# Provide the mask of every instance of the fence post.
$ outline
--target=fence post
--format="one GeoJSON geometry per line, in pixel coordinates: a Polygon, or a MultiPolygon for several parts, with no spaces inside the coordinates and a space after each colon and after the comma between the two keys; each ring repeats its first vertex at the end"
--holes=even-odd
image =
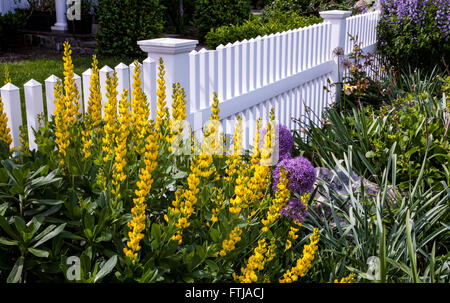
{"type": "MultiPolygon", "coordinates": [[[[198,42],[197,40],[166,38],[159,38],[155,39],[145,40],[138,41],[138,44],[143,51],[148,53],[148,58],[153,59],[159,66],[159,58],[163,59],[165,70],[166,98],[168,109],[171,113],[172,93],[172,83],[180,82],[181,87],[183,87],[186,93],[186,105],[187,111],[189,111],[191,102],[189,93],[190,83],[190,75],[189,52],[195,49],[198,42]]],[[[144,75],[144,80],[153,78],[150,76],[144,75]]],[[[156,68],[156,73],[158,73],[158,68],[156,68]]]]}
{"type": "Polygon", "coordinates": [[[26,106],[27,121],[28,131],[28,137],[29,147],[31,151],[37,149],[37,145],[35,141],[34,129],[37,132],[40,125],[38,115],[43,114],[44,112],[43,105],[42,84],[33,79],[24,84],[24,91],[26,106]]]}
{"type": "MultiPolygon", "coordinates": [[[[332,10],[328,11],[319,12],[320,16],[324,19],[324,22],[328,22],[331,24],[330,47],[331,51],[334,52],[338,49],[341,50],[342,48],[342,56],[345,52],[346,30],[346,18],[351,15],[351,11],[332,10]]],[[[336,102],[338,102],[341,89],[342,74],[343,74],[342,68],[339,65],[339,56],[332,54],[331,57],[335,61],[335,65],[333,70],[331,82],[336,84],[335,90],[336,102]]]]}
{"type": "Polygon", "coordinates": [[[44,80],[45,86],[46,97],[47,113],[47,121],[51,121],[51,117],[56,109],[56,107],[54,101],[55,97],[54,96],[54,89],[56,84],[58,80],[60,80],[57,76],[53,75],[52,75],[48,77],[48,78],[44,80]]]}
{"type": "Polygon", "coordinates": [[[11,83],[7,83],[7,84],[0,88],[0,93],[1,97],[4,107],[4,111],[8,119],[7,126],[11,130],[12,144],[13,147],[17,147],[21,146],[19,138],[19,128],[22,124],[21,108],[20,97],[20,89],[11,83]]]}

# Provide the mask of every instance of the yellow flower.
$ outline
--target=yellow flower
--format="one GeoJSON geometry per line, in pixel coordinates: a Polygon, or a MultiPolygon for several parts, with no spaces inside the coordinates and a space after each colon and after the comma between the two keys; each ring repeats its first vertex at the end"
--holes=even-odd
{"type": "Polygon", "coordinates": [[[144,153],[145,148],[145,144],[144,140],[146,136],[146,132],[150,111],[149,105],[145,94],[142,89],[141,72],[141,67],[136,60],[134,63],[135,67],[134,68],[133,81],[132,88],[133,86],[131,101],[131,127],[134,134],[134,139],[136,143],[134,149],[140,154],[144,153]]]}
{"type": "Polygon", "coordinates": [[[102,110],[101,97],[102,99],[100,88],[99,76],[98,61],[95,54],[93,55],[92,64],[92,74],[90,78],[90,93],[88,103],[87,112],[84,118],[84,130],[82,131],[83,153],[86,159],[92,155],[90,149],[93,143],[92,139],[94,133],[93,130],[98,127],[101,121],[102,117],[101,108],[102,110]]]}
{"type": "Polygon", "coordinates": [[[10,133],[10,129],[7,127],[7,123],[8,119],[6,116],[6,112],[5,114],[4,109],[3,103],[0,96],[0,140],[4,142],[8,147],[10,146],[12,142],[12,138],[10,133]]]}
{"type": "Polygon", "coordinates": [[[235,227],[230,234],[227,240],[224,240],[222,244],[222,250],[217,254],[223,257],[224,256],[235,249],[235,247],[236,243],[240,241],[241,239],[240,235],[242,234],[242,229],[238,227],[235,227]]]}
{"type": "Polygon", "coordinates": [[[258,281],[257,271],[262,271],[266,263],[271,261],[275,256],[275,251],[276,247],[275,242],[275,238],[271,238],[271,245],[268,247],[265,239],[260,239],[258,242],[258,246],[254,250],[254,254],[249,257],[246,267],[241,267],[241,275],[239,276],[233,273],[233,277],[235,281],[242,283],[250,283],[258,281]]]}
{"type": "Polygon", "coordinates": [[[105,122],[103,131],[104,135],[102,139],[102,150],[107,154],[103,157],[103,161],[106,162],[112,159],[113,151],[113,147],[115,140],[115,131],[117,120],[117,93],[118,95],[117,89],[118,81],[116,72],[114,72],[112,76],[107,75],[106,84],[106,93],[107,101],[105,105],[104,114],[104,120],[105,122]]]}
{"type": "Polygon", "coordinates": [[[59,79],[55,85],[54,94],[55,98],[54,100],[55,104],[55,108],[54,115],[56,143],[58,148],[58,153],[60,158],[59,165],[64,165],[64,159],[66,155],[66,151],[70,143],[69,136],[69,128],[68,113],[66,109],[66,105],[64,101],[63,88],[62,83],[59,79]]]}
{"type": "Polygon", "coordinates": [[[272,202],[267,213],[266,219],[263,219],[262,222],[263,225],[262,232],[267,232],[269,224],[273,223],[280,215],[281,210],[286,204],[290,197],[290,192],[287,188],[288,179],[287,178],[287,172],[281,167],[280,174],[280,180],[277,186],[278,189],[275,194],[275,198],[272,202]]]}
{"type": "Polygon", "coordinates": [[[353,283],[355,280],[355,274],[353,273],[352,272],[349,276],[345,277],[343,277],[339,282],[336,278],[334,281],[334,283],[353,283]]]}
{"type": "Polygon", "coordinates": [[[12,81],[9,74],[8,66],[6,66],[4,72],[4,85],[5,85],[12,82],[12,81]]]}
{"type": "Polygon", "coordinates": [[[187,116],[186,111],[186,94],[183,88],[181,88],[180,83],[178,82],[173,84],[172,107],[172,113],[173,121],[171,125],[171,133],[170,142],[171,146],[169,146],[169,152],[172,152],[172,145],[177,144],[178,147],[182,139],[182,134],[184,126],[184,122],[187,116]]]}
{"type": "Polygon", "coordinates": [[[56,141],[60,158],[59,164],[63,165],[66,154],[71,142],[69,132],[70,129],[81,116],[79,111],[80,107],[79,100],[79,93],[74,81],[73,63],[71,57],[71,51],[69,43],[66,41],[64,44],[64,54],[63,58],[64,64],[64,85],[59,81],[56,83],[54,92],[55,100],[54,99],[55,105],[55,129],[56,141]]]}
{"type": "Polygon", "coordinates": [[[114,155],[113,174],[113,178],[112,182],[115,187],[112,191],[112,195],[116,195],[116,199],[120,198],[120,186],[126,179],[127,175],[124,170],[127,164],[126,160],[127,150],[127,140],[130,133],[131,116],[129,111],[130,105],[128,101],[128,90],[124,90],[121,96],[121,99],[119,103],[119,112],[120,116],[118,119],[118,125],[115,130],[115,140],[114,155]]]}
{"type": "Polygon", "coordinates": [[[123,250],[126,256],[132,259],[137,259],[137,252],[141,249],[140,242],[144,236],[143,232],[145,228],[145,223],[146,217],[145,212],[146,206],[145,201],[146,197],[150,191],[153,181],[152,174],[157,165],[156,160],[158,154],[157,135],[153,130],[154,128],[153,122],[151,121],[149,133],[145,147],[144,160],[144,166],[141,170],[139,176],[139,181],[136,183],[138,188],[135,192],[136,196],[133,200],[134,206],[131,211],[133,215],[133,219],[128,223],[129,233],[128,232],[129,240],[127,243],[127,247],[123,250]]]}
{"type": "Polygon", "coordinates": [[[314,260],[314,256],[318,248],[317,244],[320,238],[319,231],[316,227],[310,237],[310,243],[304,246],[303,251],[303,256],[297,260],[296,266],[292,268],[287,270],[283,276],[279,281],[281,283],[290,283],[298,281],[298,277],[303,277],[311,265],[312,261],[314,260]]]}
{"type": "Polygon", "coordinates": [[[229,182],[233,180],[238,174],[239,170],[239,166],[242,162],[241,158],[242,146],[242,119],[240,115],[236,117],[234,138],[233,153],[227,156],[226,163],[226,169],[225,167],[226,176],[224,176],[224,179],[229,182]]]}
{"type": "Polygon", "coordinates": [[[74,68],[72,61],[71,55],[72,51],[68,42],[66,41],[64,44],[64,54],[63,58],[64,64],[64,89],[65,95],[66,109],[68,112],[68,119],[70,124],[74,124],[77,118],[81,118],[78,88],[75,84],[73,68],[74,68]]]}
{"type": "Polygon", "coordinates": [[[156,91],[157,97],[156,122],[156,128],[159,132],[159,138],[161,139],[165,137],[165,133],[168,131],[169,125],[169,113],[166,102],[166,87],[164,77],[165,74],[163,61],[161,57],[159,60],[159,64],[158,81],[157,79],[158,86],[157,93],[156,91]]]}

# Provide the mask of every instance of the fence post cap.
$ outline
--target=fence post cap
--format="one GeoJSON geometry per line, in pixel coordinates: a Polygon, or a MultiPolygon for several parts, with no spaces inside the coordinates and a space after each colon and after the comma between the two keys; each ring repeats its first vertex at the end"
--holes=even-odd
{"type": "Polygon", "coordinates": [[[335,19],[344,19],[350,16],[352,12],[351,11],[337,10],[331,10],[327,11],[323,11],[319,12],[320,16],[324,19],[326,20],[335,19]]]}
{"type": "Polygon", "coordinates": [[[109,73],[113,72],[113,69],[111,68],[107,65],[106,65],[100,69],[99,72],[109,73]]]}
{"type": "Polygon", "coordinates": [[[91,76],[92,74],[92,69],[90,68],[88,69],[81,74],[84,76],[91,76]]]}
{"type": "Polygon", "coordinates": [[[75,73],[73,74],[74,76],[73,75],[74,79],[80,79],[81,78],[78,74],[75,73]]]}
{"type": "Polygon", "coordinates": [[[156,60],[152,58],[148,57],[144,60],[143,59],[143,63],[156,63],[156,60]]]}
{"type": "Polygon", "coordinates": [[[24,84],[24,87],[29,87],[42,86],[40,85],[42,84],[37,81],[33,79],[30,80],[24,84]]]}
{"type": "Polygon", "coordinates": [[[149,53],[179,54],[180,53],[188,53],[193,50],[194,50],[198,43],[198,40],[185,39],[169,38],[155,38],[157,39],[141,40],[136,43],[140,46],[142,51],[149,53]]]}
{"type": "Polygon", "coordinates": [[[57,82],[59,79],[60,78],[56,76],[52,74],[53,75],[51,75],[47,78],[43,81],[45,82],[57,82]]]}
{"type": "Polygon", "coordinates": [[[19,88],[10,82],[9,82],[2,87],[0,89],[6,91],[12,91],[19,90],[19,88]]]}

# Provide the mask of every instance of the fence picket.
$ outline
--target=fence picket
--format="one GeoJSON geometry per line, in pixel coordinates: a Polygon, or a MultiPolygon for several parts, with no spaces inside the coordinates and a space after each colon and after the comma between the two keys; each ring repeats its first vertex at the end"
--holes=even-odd
{"type": "Polygon", "coordinates": [[[218,98],[221,100],[225,100],[227,96],[226,95],[227,85],[226,87],[227,81],[226,76],[225,72],[226,72],[226,51],[224,46],[223,45],[219,45],[216,49],[217,50],[218,60],[218,89],[217,94],[218,92],[218,98]]]}
{"type": "Polygon", "coordinates": [[[37,144],[36,146],[34,131],[37,131],[40,125],[38,115],[42,115],[44,112],[43,103],[42,84],[33,79],[32,79],[24,84],[24,93],[26,106],[26,110],[28,133],[28,138],[29,146],[30,150],[37,150],[37,144]]]}
{"type": "Polygon", "coordinates": [[[54,89],[56,84],[58,80],[60,80],[57,76],[53,75],[51,75],[46,79],[44,80],[45,86],[46,97],[47,113],[47,118],[49,122],[51,119],[51,117],[54,113],[56,108],[54,101],[55,97],[54,96],[54,89]]]}
{"type": "Polygon", "coordinates": [[[131,84],[133,82],[133,78],[129,78],[133,76],[133,75],[128,66],[121,62],[117,65],[114,69],[117,75],[118,80],[118,84],[117,89],[119,99],[120,97],[124,91],[124,90],[128,89],[128,98],[129,100],[132,93],[130,88],[132,87],[131,84]]]}
{"type": "MultiPolygon", "coordinates": [[[[154,119],[156,111],[157,104],[156,89],[156,61],[148,56],[143,62],[143,70],[142,74],[144,86],[144,92],[146,96],[148,102],[150,106],[150,119],[154,119]]],[[[185,104],[188,111],[190,110],[190,104],[185,104]]],[[[189,88],[184,88],[187,89],[189,88]]]]}
{"type": "Polygon", "coordinates": [[[243,78],[242,71],[243,73],[242,65],[243,61],[242,56],[243,56],[242,49],[242,43],[238,41],[237,41],[233,44],[234,64],[234,75],[232,80],[231,80],[234,84],[233,96],[238,96],[242,94],[242,86],[243,78]]]}
{"type": "Polygon", "coordinates": [[[199,90],[199,94],[200,108],[205,108],[209,106],[210,99],[209,96],[209,83],[208,83],[210,75],[209,74],[209,60],[208,51],[203,47],[197,54],[199,62],[199,79],[197,87],[199,90]]]}
{"type": "Polygon", "coordinates": [[[102,100],[101,98],[102,107],[102,111],[101,109],[102,114],[102,118],[104,115],[104,110],[105,104],[107,100],[106,93],[106,83],[107,75],[109,75],[111,76],[113,72],[113,69],[106,65],[104,67],[99,70],[100,92],[101,90],[102,100]]]}
{"type": "Polygon", "coordinates": [[[86,113],[88,112],[88,108],[90,93],[90,79],[92,75],[92,69],[90,68],[88,69],[82,73],[83,91],[83,97],[84,103],[83,101],[84,107],[84,112],[86,113]]]}

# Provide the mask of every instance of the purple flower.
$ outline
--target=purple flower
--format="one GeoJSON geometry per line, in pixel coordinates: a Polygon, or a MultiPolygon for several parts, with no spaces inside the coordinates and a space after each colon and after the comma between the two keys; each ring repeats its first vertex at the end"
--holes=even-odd
{"type": "Polygon", "coordinates": [[[277,190],[277,186],[279,182],[280,174],[280,168],[283,167],[287,171],[288,183],[287,187],[291,192],[301,194],[312,191],[313,187],[316,177],[315,169],[309,160],[303,157],[298,157],[292,158],[285,159],[279,162],[275,168],[273,172],[273,183],[272,188],[275,193],[277,190]]]}
{"type": "MultiPolygon", "coordinates": [[[[290,153],[292,148],[294,144],[294,139],[290,130],[285,125],[281,124],[277,124],[275,127],[275,140],[274,144],[275,150],[275,155],[278,151],[278,157],[280,161],[284,159],[290,158],[290,153]]],[[[261,130],[260,139],[260,147],[264,147],[264,142],[267,131],[267,129],[265,128],[261,130]]]]}
{"type": "Polygon", "coordinates": [[[305,205],[302,201],[301,199],[295,198],[291,198],[288,202],[286,206],[281,209],[280,214],[281,217],[285,217],[290,218],[296,221],[303,223],[307,214],[307,210],[305,205]]]}

